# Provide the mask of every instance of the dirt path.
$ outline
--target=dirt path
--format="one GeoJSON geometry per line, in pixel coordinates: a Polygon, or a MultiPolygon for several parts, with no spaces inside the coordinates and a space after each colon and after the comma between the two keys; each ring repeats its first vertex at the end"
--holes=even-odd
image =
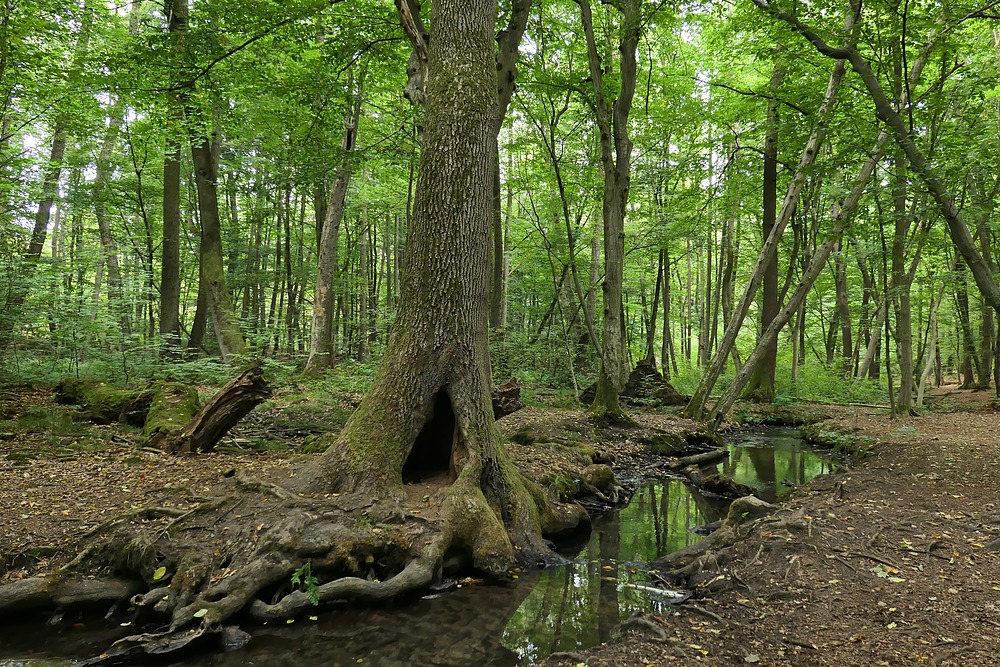
{"type": "Polygon", "coordinates": [[[961,665],[994,666],[1000,664],[1000,474],[996,473],[1000,450],[1000,415],[992,409],[988,392],[972,393],[951,388],[936,392],[932,399],[939,406],[970,411],[892,420],[869,409],[840,409],[836,427],[878,439],[872,457],[847,472],[815,480],[792,496],[775,515],[755,525],[707,587],[724,589],[664,614],[644,617],[628,624],[623,639],[595,649],[548,659],[547,667],[658,664],[759,665],[961,665]]]}

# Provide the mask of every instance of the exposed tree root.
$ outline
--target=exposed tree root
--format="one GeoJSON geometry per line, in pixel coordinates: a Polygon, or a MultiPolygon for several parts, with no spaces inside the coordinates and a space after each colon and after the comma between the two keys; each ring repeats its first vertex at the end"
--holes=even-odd
{"type": "MultiPolygon", "coordinates": [[[[295,617],[317,605],[341,601],[379,601],[422,589],[442,578],[446,554],[460,553],[481,572],[501,575],[518,557],[535,558],[546,546],[528,534],[532,520],[550,533],[568,530],[582,520],[579,506],[551,506],[539,487],[520,478],[507,480],[498,468],[488,488],[504,489],[506,484],[518,484],[506,490],[519,500],[509,504],[511,527],[523,526],[524,534],[510,533],[479,486],[480,479],[457,480],[420,505],[421,517],[398,500],[373,500],[363,494],[325,494],[312,498],[240,473],[221,481],[215,494],[188,508],[154,505],[136,509],[96,526],[78,545],[75,557],[50,576],[30,578],[0,586],[0,616],[37,609],[129,602],[136,613],[136,627],[167,617],[166,630],[136,634],[122,639],[101,656],[82,664],[98,664],[136,654],[159,654],[178,650],[197,640],[225,632],[242,636],[231,620],[244,614],[259,622],[295,617]],[[308,564],[310,577],[293,587],[290,575],[308,564]]],[[[177,490],[162,490],[176,500],[177,490]]]]}

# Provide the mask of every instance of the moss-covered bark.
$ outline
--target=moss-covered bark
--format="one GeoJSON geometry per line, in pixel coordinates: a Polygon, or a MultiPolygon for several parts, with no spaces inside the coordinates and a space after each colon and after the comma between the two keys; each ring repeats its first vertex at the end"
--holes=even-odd
{"type": "Polygon", "coordinates": [[[197,390],[190,385],[174,382],[164,382],[156,385],[152,391],[152,398],[143,429],[144,434],[149,440],[167,436],[182,429],[192,418],[198,409],[199,405],[199,398],[197,390]]]}
{"type": "Polygon", "coordinates": [[[259,621],[286,618],[311,608],[313,600],[382,599],[425,586],[441,576],[446,556],[455,556],[484,572],[498,574],[515,564],[553,557],[542,536],[570,530],[587,518],[581,506],[552,504],[541,487],[525,478],[509,459],[494,420],[487,341],[488,266],[493,130],[488,120],[496,102],[494,43],[496,0],[437,0],[432,7],[434,34],[429,50],[426,121],[415,210],[408,241],[398,317],[377,379],[348,424],[323,455],[296,471],[294,489],[244,477],[240,471],[221,481],[214,498],[187,498],[194,508],[179,510],[172,506],[142,508],[99,526],[79,549],[79,556],[50,581],[97,572],[125,573],[142,579],[147,592],[133,599],[134,605],[170,616],[166,630],[136,635],[116,644],[116,651],[158,653],[174,650],[207,633],[220,632],[230,617],[243,609],[259,621]],[[307,564],[318,579],[305,589],[290,586],[291,574],[307,564]]]}
{"type": "Polygon", "coordinates": [[[496,105],[494,38],[495,3],[481,0],[472,3],[444,2],[434,4],[434,35],[429,50],[425,133],[414,212],[403,270],[400,310],[375,385],[316,467],[301,474],[302,487],[311,493],[352,492],[367,494],[391,503],[405,498],[404,469],[415,460],[431,460],[444,451],[444,460],[439,464],[440,488],[431,494],[430,503],[443,515],[443,544],[466,552],[478,568],[497,573],[519,558],[545,558],[549,553],[542,540],[543,532],[557,531],[583,520],[580,511],[551,508],[541,489],[524,479],[507,456],[493,418],[487,339],[489,243],[494,138],[487,120],[496,105]]]}
{"type": "Polygon", "coordinates": [[[150,388],[136,389],[120,389],[99,381],[80,379],[65,379],[55,387],[56,401],[63,404],[81,406],[90,420],[104,424],[119,422],[141,427],[145,422],[155,392],[150,388]]]}

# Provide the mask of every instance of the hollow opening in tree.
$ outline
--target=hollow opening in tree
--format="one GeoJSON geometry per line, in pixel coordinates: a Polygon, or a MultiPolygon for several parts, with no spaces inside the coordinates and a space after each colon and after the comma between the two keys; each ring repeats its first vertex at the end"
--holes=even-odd
{"type": "Polygon", "coordinates": [[[454,481],[456,474],[453,463],[452,451],[455,438],[455,416],[449,396],[445,390],[441,390],[435,395],[431,414],[428,420],[416,438],[403,467],[402,474],[404,483],[424,482],[436,478],[443,478],[450,482],[454,481]]]}

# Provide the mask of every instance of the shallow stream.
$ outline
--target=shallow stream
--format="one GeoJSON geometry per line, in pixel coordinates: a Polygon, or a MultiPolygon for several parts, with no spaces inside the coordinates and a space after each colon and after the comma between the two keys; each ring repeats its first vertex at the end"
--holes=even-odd
{"type": "MultiPolygon", "coordinates": [[[[491,667],[526,667],[554,652],[586,648],[610,639],[616,626],[635,611],[659,611],[668,604],[669,595],[650,589],[642,564],[702,539],[693,529],[724,517],[728,502],[694,493],[680,480],[654,480],[640,487],[627,507],[596,517],[589,541],[566,566],[526,574],[508,586],[466,586],[395,605],[363,610],[325,610],[313,620],[299,619],[295,623],[253,628],[254,640],[240,652],[192,655],[171,665],[235,667],[245,665],[287,667],[364,665],[381,667],[410,666],[462,667],[473,664],[491,667]]],[[[835,469],[836,463],[804,447],[795,429],[770,429],[764,433],[745,436],[730,447],[731,456],[712,468],[759,489],[761,498],[772,500],[792,487],[835,469]]],[[[0,631],[0,667],[53,667],[69,664],[69,658],[95,656],[124,629],[68,618],[52,626],[7,624],[0,631]]]]}

